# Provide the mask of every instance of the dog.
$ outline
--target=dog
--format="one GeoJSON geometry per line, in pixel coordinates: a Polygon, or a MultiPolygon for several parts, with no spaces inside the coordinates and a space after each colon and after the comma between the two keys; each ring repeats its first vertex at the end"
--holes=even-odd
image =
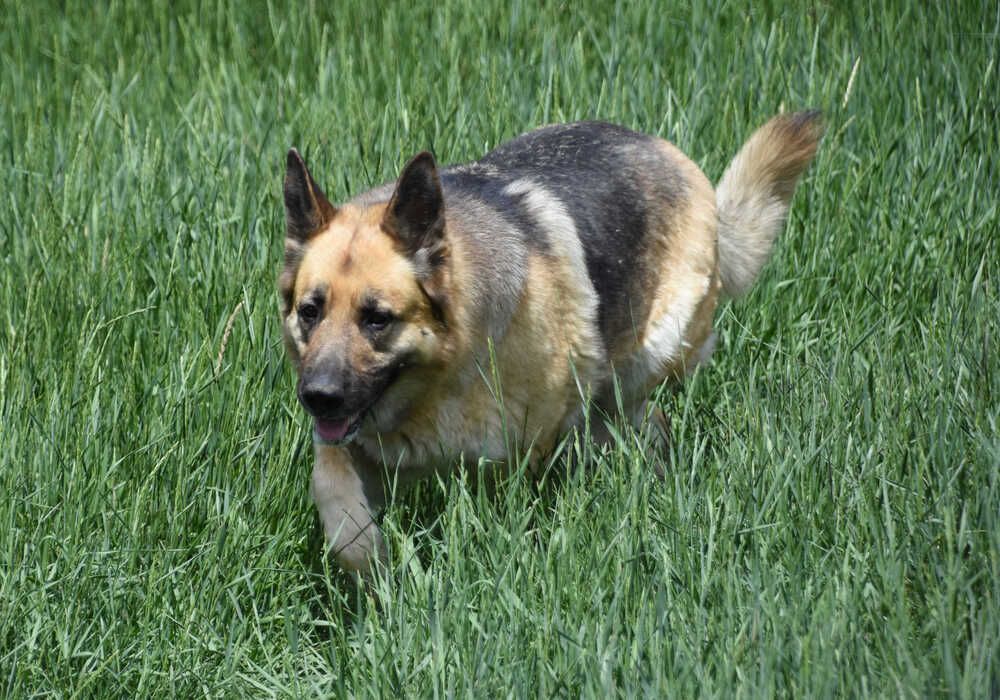
{"type": "Polygon", "coordinates": [[[638,427],[653,411],[647,397],[663,381],[678,381],[712,356],[717,342],[711,321],[721,294],[737,298],[754,283],[784,222],[798,178],[815,154],[823,129],[818,110],[775,116],[752,135],[726,169],[716,189],[692,160],[666,140],[608,123],[582,122],[544,126],[508,141],[475,162],[440,169],[428,150],[411,157],[395,181],[372,189],[338,207],[329,202],[296,148],[288,151],[283,191],[286,214],[285,260],[278,281],[285,347],[298,376],[297,398],[313,420],[314,466],[311,485],[329,545],[344,569],[366,575],[387,557],[375,516],[384,506],[388,490],[459,463],[503,462],[511,456],[511,433],[530,460],[548,454],[568,432],[587,426],[596,441],[612,439],[600,416],[617,414],[638,427]]]}

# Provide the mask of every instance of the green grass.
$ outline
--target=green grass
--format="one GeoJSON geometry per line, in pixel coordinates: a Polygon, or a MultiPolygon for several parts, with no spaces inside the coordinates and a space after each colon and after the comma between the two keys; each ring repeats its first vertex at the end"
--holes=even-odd
{"type": "Polygon", "coordinates": [[[515,696],[996,696],[1000,691],[1000,340],[998,10],[990,3],[766,3],[502,2],[386,7],[374,2],[298,3],[295,10],[230,2],[113,4],[4,2],[0,35],[0,688],[7,696],[515,696]],[[410,154],[430,146],[444,163],[470,159],[514,134],[549,121],[601,118],[663,135],[692,155],[714,182],[749,132],[776,111],[812,106],[825,109],[828,133],[795,198],[787,229],[754,292],[717,312],[721,351],[679,392],[658,397],[674,416],[666,480],[653,476],[657,459],[628,434],[608,455],[571,447],[590,466],[545,489],[515,476],[493,498],[461,476],[427,483],[393,503],[383,523],[393,555],[392,580],[360,594],[324,561],[317,517],[307,492],[312,448],[280,342],[275,281],[282,255],[284,149],[297,144],[335,201],[392,177],[410,154]]]}

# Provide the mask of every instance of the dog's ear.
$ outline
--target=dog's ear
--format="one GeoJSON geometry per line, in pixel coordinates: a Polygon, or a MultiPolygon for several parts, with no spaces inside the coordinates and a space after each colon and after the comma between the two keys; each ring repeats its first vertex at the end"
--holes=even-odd
{"type": "Polygon", "coordinates": [[[413,157],[403,169],[398,179],[394,193],[386,209],[381,225],[382,229],[396,240],[407,254],[414,256],[419,250],[436,248],[442,241],[445,225],[444,197],[435,161],[430,151],[422,151],[413,157]]]}
{"type": "Polygon", "coordinates": [[[277,282],[284,316],[290,312],[296,272],[304,250],[304,244],[323,229],[336,216],[336,210],[312,178],[299,152],[294,147],[288,151],[284,186],[287,232],[285,240],[285,264],[277,282]]]}
{"type": "Polygon", "coordinates": [[[287,238],[297,243],[301,244],[323,229],[336,214],[336,210],[312,178],[302,157],[296,148],[288,150],[284,188],[284,197],[286,212],[287,238]]]}
{"type": "Polygon", "coordinates": [[[404,167],[398,179],[394,193],[385,211],[381,224],[382,230],[393,238],[412,263],[419,286],[427,298],[432,313],[439,322],[446,325],[448,316],[447,292],[451,278],[450,267],[446,263],[449,257],[449,246],[445,236],[445,206],[442,188],[435,160],[430,152],[422,151],[413,157],[404,167]]]}

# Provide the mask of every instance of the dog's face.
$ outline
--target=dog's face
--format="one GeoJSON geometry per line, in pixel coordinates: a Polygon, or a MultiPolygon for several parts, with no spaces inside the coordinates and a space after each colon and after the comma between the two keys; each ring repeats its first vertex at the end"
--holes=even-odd
{"type": "Polygon", "coordinates": [[[286,349],[299,375],[297,396],[305,409],[315,418],[315,438],[327,443],[340,444],[350,441],[382,402],[399,404],[402,397],[393,394],[402,377],[435,363],[447,334],[448,249],[445,238],[444,205],[436,167],[429,153],[420,153],[404,168],[391,201],[362,208],[350,205],[335,209],[312,179],[297,150],[290,150],[284,188],[287,222],[286,263],[279,279],[286,349]]]}

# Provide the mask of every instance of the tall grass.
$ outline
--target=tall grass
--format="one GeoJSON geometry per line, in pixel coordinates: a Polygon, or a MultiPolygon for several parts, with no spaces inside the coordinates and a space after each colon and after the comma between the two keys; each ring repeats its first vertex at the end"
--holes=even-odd
{"type": "Polygon", "coordinates": [[[990,4],[816,3],[487,2],[426,4],[186,2],[4,3],[0,45],[0,392],[0,687],[8,696],[379,695],[788,695],[996,696],[1000,691],[1000,393],[998,271],[998,9],[990,4]],[[680,390],[656,398],[673,416],[670,455],[657,455],[628,433],[608,454],[570,445],[590,465],[541,490],[530,477],[508,479],[494,496],[464,476],[428,482],[392,503],[384,523],[394,562],[389,581],[359,593],[324,561],[317,517],[308,496],[311,443],[280,343],[275,285],[284,235],[280,186],[285,148],[299,145],[333,200],[391,178],[410,154],[430,146],[444,163],[470,159],[521,131],[551,121],[598,117],[662,135],[692,155],[714,182],[749,132],[777,110],[823,107],[829,132],[797,195],[777,252],[751,295],[718,311],[721,351],[680,390]]]}

